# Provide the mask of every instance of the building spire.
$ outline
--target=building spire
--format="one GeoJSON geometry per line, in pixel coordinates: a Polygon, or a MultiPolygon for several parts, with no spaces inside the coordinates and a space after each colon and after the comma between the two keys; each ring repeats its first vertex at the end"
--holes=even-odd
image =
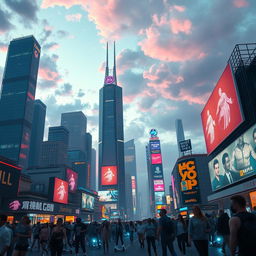
{"type": "Polygon", "coordinates": [[[105,80],[108,75],[109,77],[109,73],[108,60],[108,43],[107,41],[106,48],[106,60],[105,75],[105,80]]]}
{"type": "Polygon", "coordinates": [[[117,83],[116,68],[116,59],[115,44],[115,40],[114,43],[114,60],[113,75],[115,83],[116,85],[117,83]]]}

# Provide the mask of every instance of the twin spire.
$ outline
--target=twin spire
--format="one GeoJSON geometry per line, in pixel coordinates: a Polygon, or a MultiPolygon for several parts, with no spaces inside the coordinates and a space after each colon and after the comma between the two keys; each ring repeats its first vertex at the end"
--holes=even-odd
{"type": "MultiPolygon", "coordinates": [[[[105,74],[105,78],[104,83],[106,83],[107,78],[110,77],[109,71],[108,60],[108,43],[107,41],[106,50],[106,61],[105,74]]],[[[117,84],[116,69],[116,59],[115,44],[115,40],[114,43],[114,58],[113,73],[113,84],[117,84]]]]}

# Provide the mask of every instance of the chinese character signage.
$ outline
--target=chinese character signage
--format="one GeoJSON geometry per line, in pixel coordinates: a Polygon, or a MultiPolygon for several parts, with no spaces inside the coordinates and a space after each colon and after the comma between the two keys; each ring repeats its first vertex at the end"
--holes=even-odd
{"type": "Polygon", "coordinates": [[[75,173],[74,171],[70,169],[66,169],[66,178],[68,183],[69,189],[69,191],[73,193],[76,192],[77,188],[78,175],[76,171],[75,173]]]}
{"type": "Polygon", "coordinates": [[[193,158],[191,159],[187,159],[179,162],[178,165],[178,173],[180,184],[181,197],[183,201],[183,204],[191,204],[200,203],[200,197],[198,179],[198,172],[197,174],[195,159],[193,158]]]}
{"type": "Polygon", "coordinates": [[[68,203],[68,182],[65,181],[58,178],[54,178],[54,187],[53,198],[53,202],[61,203],[66,204],[68,203]]]}
{"type": "Polygon", "coordinates": [[[230,65],[228,64],[225,69],[206,104],[201,114],[202,122],[206,144],[208,155],[225,139],[243,122],[243,117],[233,77],[230,65]]]}
{"type": "Polygon", "coordinates": [[[101,169],[101,184],[104,185],[117,185],[117,167],[115,166],[103,166],[101,169]]]}
{"type": "Polygon", "coordinates": [[[16,211],[35,211],[50,212],[54,212],[54,205],[53,203],[41,202],[43,201],[25,200],[15,199],[8,202],[8,206],[9,210],[16,211]]]}
{"type": "Polygon", "coordinates": [[[224,187],[228,186],[241,180],[256,174],[256,155],[255,151],[256,147],[256,125],[254,125],[239,137],[225,149],[208,163],[211,181],[212,189],[214,191],[224,187]]]}

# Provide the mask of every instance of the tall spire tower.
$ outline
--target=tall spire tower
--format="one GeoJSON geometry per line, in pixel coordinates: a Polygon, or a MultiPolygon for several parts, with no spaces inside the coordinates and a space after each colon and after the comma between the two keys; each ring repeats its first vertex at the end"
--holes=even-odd
{"type": "Polygon", "coordinates": [[[107,77],[109,76],[109,72],[108,59],[108,43],[107,41],[106,48],[106,60],[105,75],[105,80],[106,78],[107,77]]]}
{"type": "Polygon", "coordinates": [[[111,200],[105,202],[107,208],[113,208],[113,210],[118,211],[120,217],[124,217],[126,213],[125,190],[125,178],[124,155],[124,143],[123,120],[123,109],[122,88],[118,86],[116,77],[115,42],[114,44],[114,60],[113,73],[109,72],[108,63],[108,43],[107,46],[107,52],[106,69],[104,85],[100,90],[99,119],[99,156],[98,160],[99,174],[99,196],[103,195],[101,200],[104,200],[106,194],[111,195],[111,200]]]}

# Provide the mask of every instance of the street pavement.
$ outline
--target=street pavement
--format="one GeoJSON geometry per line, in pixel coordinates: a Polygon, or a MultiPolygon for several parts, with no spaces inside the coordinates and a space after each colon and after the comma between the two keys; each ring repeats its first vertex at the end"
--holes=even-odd
{"type": "MultiPolygon", "coordinates": [[[[113,256],[117,255],[128,256],[148,256],[147,251],[146,242],[145,244],[145,248],[143,249],[140,248],[139,243],[137,239],[135,239],[133,243],[130,243],[130,242],[127,237],[125,240],[125,245],[126,249],[125,252],[119,251],[121,252],[114,252],[114,244],[110,242],[110,247],[109,254],[104,254],[103,252],[103,248],[93,248],[87,247],[87,255],[90,256],[113,256]]],[[[220,248],[210,247],[209,250],[209,256],[223,256],[223,255],[220,248]]],[[[193,245],[191,248],[186,248],[188,249],[186,255],[187,256],[196,256],[198,255],[193,245]]],[[[40,256],[41,254],[37,249],[33,249],[35,250],[29,252],[26,256],[40,256]]],[[[177,255],[178,256],[182,255],[179,251],[176,239],[174,243],[176,253],[177,255]]],[[[158,241],[157,244],[157,251],[159,256],[161,256],[162,255],[160,243],[158,241]]],[[[66,252],[65,251],[62,256],[75,255],[74,251],[74,249],[72,254],[66,252]]],[[[79,255],[80,256],[84,255],[83,254],[81,250],[79,255]]],[[[153,253],[152,251],[152,255],[154,255],[153,253]]],[[[169,253],[168,256],[170,255],[169,253]]],[[[50,256],[50,252],[49,255],[50,256]]]]}

